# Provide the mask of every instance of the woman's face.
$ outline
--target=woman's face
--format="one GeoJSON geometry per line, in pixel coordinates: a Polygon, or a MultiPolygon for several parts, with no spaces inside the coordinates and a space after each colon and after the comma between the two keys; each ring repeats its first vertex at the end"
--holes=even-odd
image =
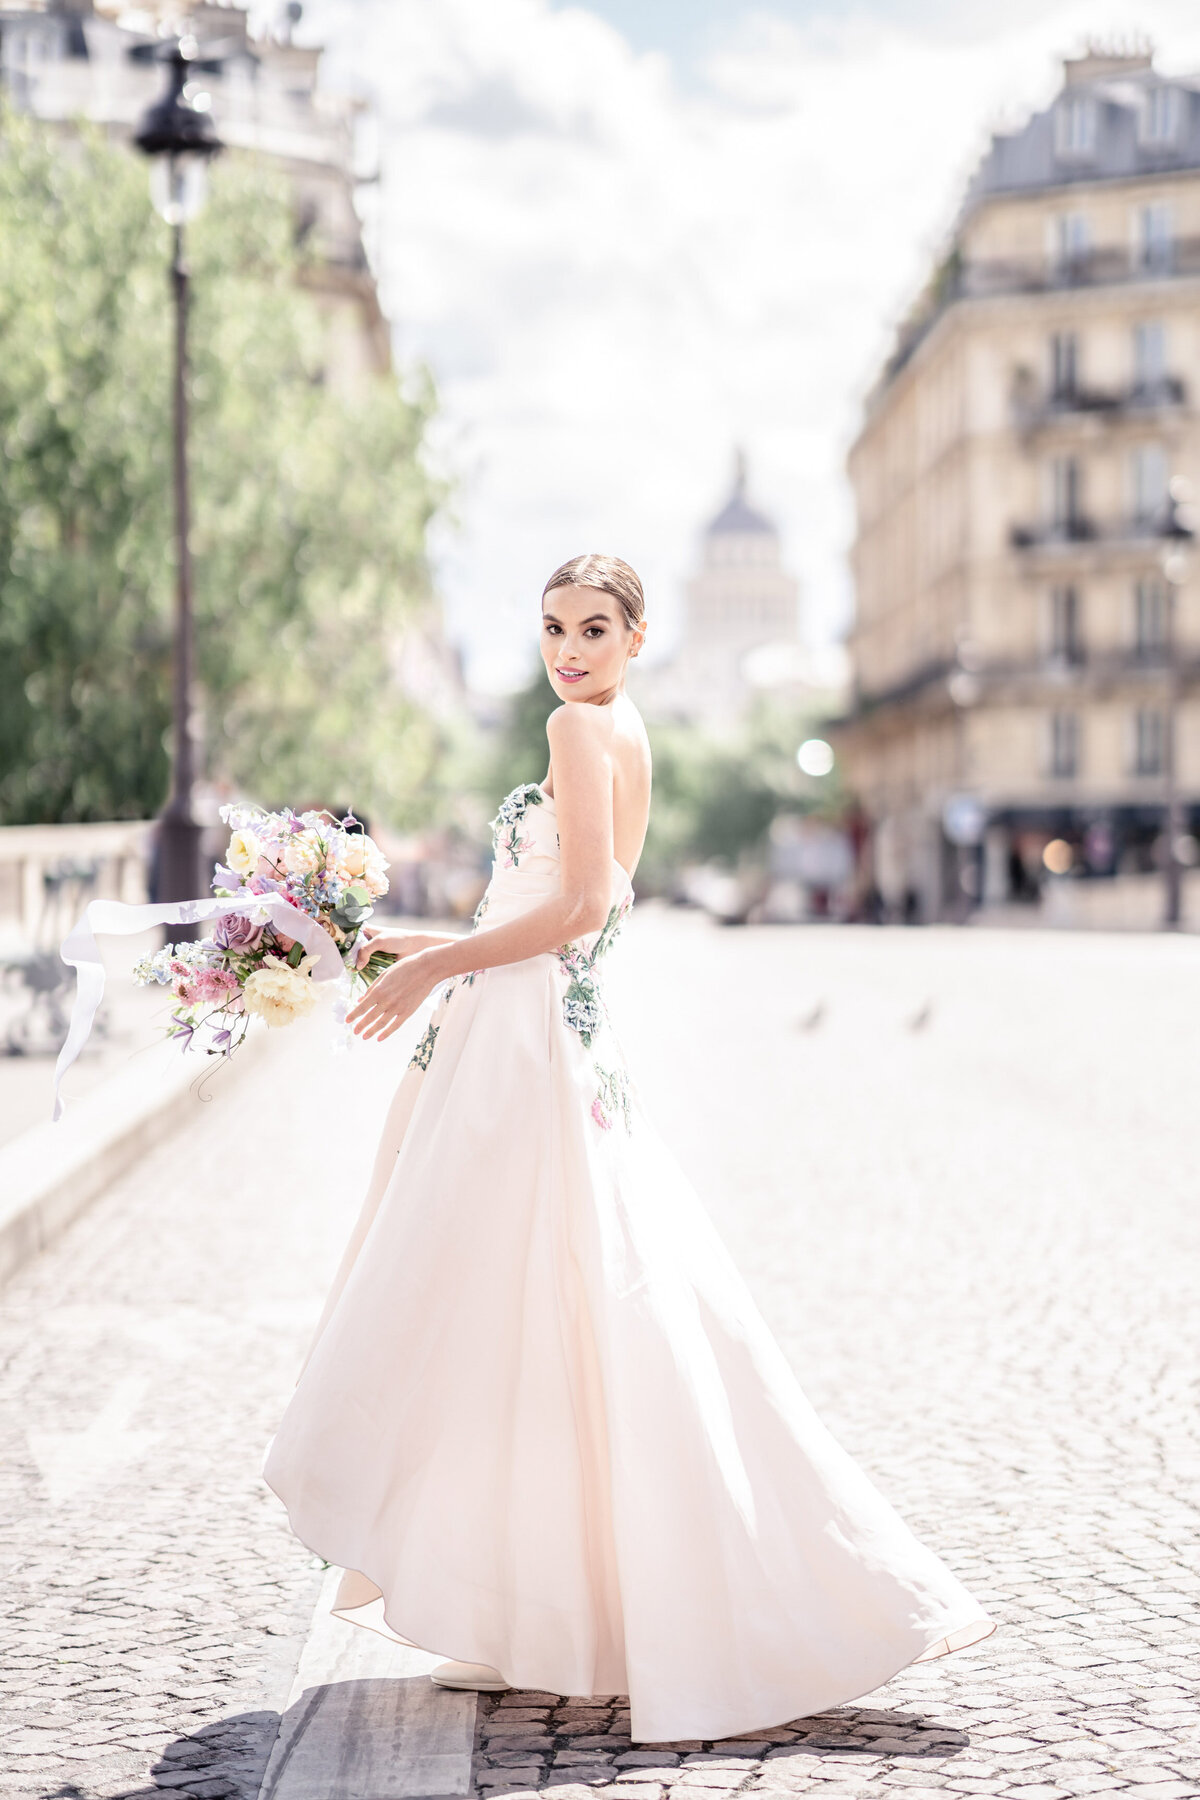
{"type": "Polygon", "coordinates": [[[642,626],[630,628],[616,599],[601,590],[580,586],[556,587],[543,598],[542,610],[541,651],[554,692],[564,701],[604,702],[618,689],[629,657],[641,648],[642,626]]]}

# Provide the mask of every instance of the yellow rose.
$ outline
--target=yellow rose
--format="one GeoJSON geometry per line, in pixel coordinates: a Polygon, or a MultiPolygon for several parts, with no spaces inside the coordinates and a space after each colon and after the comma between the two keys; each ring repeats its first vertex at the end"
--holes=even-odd
{"type": "Polygon", "coordinates": [[[243,999],[246,1012],[263,1018],[268,1026],[286,1025],[310,1012],[316,1001],[316,989],[309,973],[315,962],[315,957],[306,956],[295,969],[275,956],[267,955],[262,967],[252,972],[246,979],[243,990],[243,999]]]}
{"type": "Polygon", "coordinates": [[[226,855],[226,864],[234,872],[240,875],[248,875],[256,868],[260,853],[260,847],[258,839],[254,832],[246,829],[235,831],[232,837],[226,855]]]}

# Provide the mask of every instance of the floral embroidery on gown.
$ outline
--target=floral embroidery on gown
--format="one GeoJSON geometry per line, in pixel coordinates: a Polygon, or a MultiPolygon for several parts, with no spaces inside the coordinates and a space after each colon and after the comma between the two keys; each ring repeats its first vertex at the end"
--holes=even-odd
{"type": "MultiPolygon", "coordinates": [[[[644,1116],[603,997],[603,968],[633,899],[628,875],[614,862],[611,912],[602,930],[549,954],[455,978],[441,994],[386,1120],[372,1182],[264,1471],[305,1545],[345,1570],[336,1611],[447,1657],[496,1666],[513,1686],[575,1695],[629,1693],[635,1741],[716,1738],[780,1724],[870,1692],[908,1664],[967,1646],[994,1628],[977,1602],[908,1528],[817,1419],[682,1171],[644,1116]]],[[[493,823],[495,863],[475,926],[501,925],[559,890],[555,801],[534,783],[506,796],[493,823]]]]}

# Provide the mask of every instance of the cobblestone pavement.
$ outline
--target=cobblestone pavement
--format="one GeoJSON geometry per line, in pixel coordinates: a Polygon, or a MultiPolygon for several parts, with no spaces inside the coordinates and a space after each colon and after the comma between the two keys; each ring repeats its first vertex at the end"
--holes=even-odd
{"type": "MultiPolygon", "coordinates": [[[[732,1743],[631,1746],[621,1702],[521,1693],[481,1699],[476,1784],[482,1795],[554,1786],[557,1800],[670,1794],[999,1795],[1028,1800],[1120,1792],[1148,1800],[1200,1796],[1200,1433],[1196,1413],[1200,1295],[1196,1085],[1200,1062],[1200,947],[1195,942],[1020,934],[714,928],[693,916],[644,909],[609,977],[615,1012],[648,1104],[691,1172],[810,1395],[839,1437],[1001,1623],[996,1636],[966,1653],[907,1672],[859,1703],[732,1743]]],[[[253,1797],[316,1586],[316,1566],[290,1538],[256,1474],[357,1196],[381,1100],[401,1058],[324,1062],[296,1035],[225,1084],[214,1107],[111,1191],[54,1251],[6,1291],[0,1395],[5,1408],[3,1698],[16,1727],[3,1758],[10,1793],[69,1800],[157,1794],[253,1797]]]]}
{"type": "Polygon", "coordinates": [[[320,1583],[319,1565],[289,1536],[280,1508],[258,1477],[263,1453],[299,1366],[324,1286],[370,1171],[375,1123],[403,1057],[389,1045],[375,1056],[331,1057],[328,1021],[294,1027],[207,1083],[211,1099],[174,1141],[156,1149],[85,1214],[62,1242],[9,1284],[0,1300],[0,1792],[43,1800],[174,1793],[254,1800],[320,1583]]]}

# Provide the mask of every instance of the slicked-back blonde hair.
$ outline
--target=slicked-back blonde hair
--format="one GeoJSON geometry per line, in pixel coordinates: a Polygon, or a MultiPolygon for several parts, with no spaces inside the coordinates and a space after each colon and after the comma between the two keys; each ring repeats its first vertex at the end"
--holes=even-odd
{"type": "Polygon", "coordinates": [[[594,553],[575,557],[559,567],[548,580],[543,591],[542,599],[558,587],[585,587],[600,590],[616,599],[621,608],[627,627],[632,628],[643,619],[645,606],[643,589],[639,577],[629,564],[614,556],[594,553]]]}

